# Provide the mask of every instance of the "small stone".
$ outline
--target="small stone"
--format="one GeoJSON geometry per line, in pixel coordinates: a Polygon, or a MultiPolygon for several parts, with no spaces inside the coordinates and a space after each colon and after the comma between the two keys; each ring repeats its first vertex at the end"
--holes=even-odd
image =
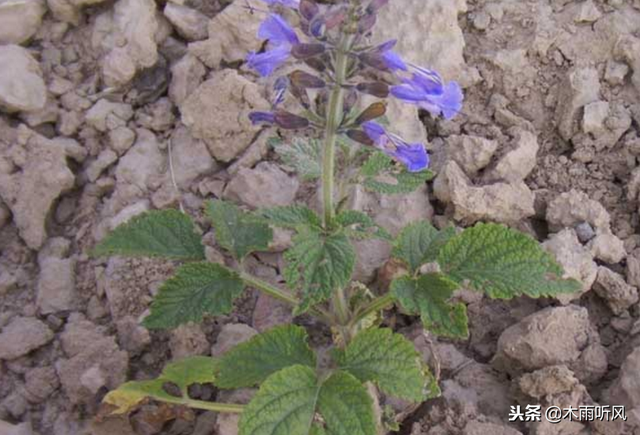
{"type": "Polygon", "coordinates": [[[165,5],[164,14],[180,35],[188,41],[198,41],[208,38],[208,26],[209,20],[207,16],[194,9],[173,3],[169,2],[165,5]]]}
{"type": "Polygon", "coordinates": [[[611,219],[609,213],[599,202],[592,199],[585,193],[574,189],[560,195],[550,202],[548,207],[546,217],[552,231],[558,231],[564,228],[571,228],[583,222],[588,222],[598,232],[610,232],[610,227],[611,219]]]}
{"type": "Polygon", "coordinates": [[[640,248],[633,251],[628,257],[627,255],[626,264],[627,262],[626,272],[627,280],[629,284],[635,286],[636,288],[640,288],[640,248]]]}
{"type": "Polygon", "coordinates": [[[15,44],[21,44],[31,39],[34,34],[38,31],[42,21],[42,17],[46,11],[44,0],[24,0],[20,1],[4,0],[0,0],[0,45],[15,44]]]}
{"type": "Polygon", "coordinates": [[[47,89],[45,85],[39,63],[32,57],[28,50],[16,45],[0,45],[0,65],[10,65],[11,67],[0,68],[0,107],[9,113],[22,111],[26,112],[42,110],[45,106],[47,99],[47,89]]]}
{"type": "Polygon", "coordinates": [[[53,367],[37,367],[30,370],[24,375],[25,383],[25,388],[29,395],[28,400],[33,403],[39,403],[43,401],[57,390],[60,385],[56,371],[53,367]]]}
{"type": "Polygon", "coordinates": [[[75,260],[50,257],[39,262],[40,268],[40,272],[38,283],[37,306],[42,314],[46,314],[71,311],[76,308],[77,296],[75,285],[75,260]]]}
{"type": "Polygon", "coordinates": [[[558,126],[559,131],[563,139],[567,140],[571,139],[576,132],[574,126],[584,106],[594,102],[599,101],[600,85],[598,71],[592,67],[585,68],[581,67],[577,67],[569,72],[563,84],[559,87],[560,91],[556,113],[556,117],[559,119],[558,126]]]}
{"type": "Polygon", "coordinates": [[[236,0],[217,15],[208,23],[209,40],[191,43],[188,50],[209,67],[216,70],[220,68],[221,62],[233,63],[244,60],[248,52],[259,50],[262,44],[256,35],[263,19],[256,14],[248,14],[245,7],[260,9],[264,4],[257,0],[236,0]]]}
{"type": "Polygon", "coordinates": [[[555,365],[540,369],[534,372],[525,374],[517,380],[518,386],[522,392],[530,397],[537,399],[541,399],[549,395],[555,395],[570,391],[579,385],[579,381],[574,377],[574,373],[564,365],[555,365]]]}
{"type": "Polygon", "coordinates": [[[602,15],[602,14],[592,0],[587,0],[581,4],[577,15],[574,22],[581,23],[592,23],[598,20],[602,15]]]}
{"type": "Polygon", "coordinates": [[[118,333],[118,342],[121,347],[128,352],[133,355],[141,353],[151,342],[151,337],[149,331],[139,324],[137,320],[131,316],[126,316],[117,321],[116,325],[118,333]]]}
{"type": "Polygon", "coordinates": [[[582,350],[588,345],[592,332],[587,309],[571,305],[564,307],[553,307],[547,308],[526,317],[522,321],[506,329],[501,335],[498,341],[498,349],[492,361],[492,366],[509,373],[516,373],[523,370],[528,371],[536,370],[553,365],[565,364],[569,365],[579,359],[582,350]]]}
{"type": "Polygon", "coordinates": [[[606,65],[605,76],[605,80],[611,85],[617,86],[618,85],[623,85],[626,77],[630,70],[629,66],[626,64],[621,62],[617,62],[613,60],[609,60],[606,65]]]}
{"type": "Polygon", "coordinates": [[[498,161],[495,167],[488,175],[488,179],[495,180],[500,180],[508,182],[517,182],[525,180],[534,168],[536,164],[539,147],[536,135],[528,131],[521,129],[516,129],[514,133],[514,140],[513,149],[502,156],[498,161]]]}
{"type": "Polygon", "coordinates": [[[11,360],[26,355],[30,352],[43,346],[48,343],[53,339],[54,335],[46,324],[32,317],[16,317],[7,326],[3,327],[0,333],[0,360],[11,360]]]}
{"type": "Polygon", "coordinates": [[[474,14],[472,20],[473,25],[476,29],[480,30],[484,30],[488,29],[491,23],[491,16],[484,11],[480,11],[474,14]]]}
{"type": "Polygon", "coordinates": [[[563,278],[572,278],[578,280],[582,285],[582,291],[575,293],[557,295],[554,297],[564,304],[568,304],[572,300],[578,299],[581,295],[590,290],[597,276],[597,266],[590,251],[580,243],[574,230],[566,229],[554,235],[542,244],[543,248],[552,254],[564,270],[563,278]]]}
{"type": "Polygon", "coordinates": [[[605,122],[610,112],[610,106],[608,102],[604,101],[599,101],[597,102],[591,103],[586,106],[585,105],[582,126],[583,132],[597,136],[604,132],[606,128],[605,126],[605,122]]]}
{"type": "Polygon", "coordinates": [[[535,196],[523,182],[509,183],[498,183],[481,187],[474,187],[470,181],[455,162],[448,162],[436,179],[434,186],[434,193],[439,200],[452,205],[455,220],[469,226],[475,222],[487,220],[503,223],[514,223],[519,222],[535,214],[534,205],[535,196]]]}
{"type": "Polygon", "coordinates": [[[113,151],[109,149],[104,149],[99,155],[97,159],[93,161],[87,169],[86,174],[89,181],[94,182],[99,178],[102,173],[106,169],[118,160],[118,155],[113,151]]]}
{"type": "Polygon", "coordinates": [[[31,424],[27,422],[16,425],[10,424],[4,421],[0,420],[0,432],[4,435],[33,435],[33,430],[32,432],[31,424]]]}
{"type": "Polygon", "coordinates": [[[581,243],[586,243],[593,239],[596,235],[596,233],[592,227],[588,222],[582,222],[575,227],[576,233],[581,243]]]}
{"type": "Polygon", "coordinates": [[[165,172],[166,156],[160,149],[160,145],[156,136],[148,130],[140,129],[137,132],[137,140],[134,146],[120,159],[115,172],[116,178],[119,184],[127,185],[131,184],[143,191],[148,191],[153,180],[158,178],[165,172]]]}
{"type": "Polygon", "coordinates": [[[102,331],[91,322],[77,318],[72,318],[66,326],[60,339],[67,358],[57,359],[55,366],[63,389],[72,404],[85,404],[94,403],[97,394],[105,388],[110,390],[116,388],[126,380],[129,359],[127,353],[119,349],[113,337],[104,335],[102,331]]]}
{"type": "Polygon", "coordinates": [[[240,202],[252,208],[265,208],[279,206],[289,205],[294,201],[299,185],[297,179],[289,176],[276,165],[270,162],[262,162],[253,169],[242,168],[234,178],[230,181],[225,190],[223,196],[227,199],[240,202]]]}
{"type": "Polygon", "coordinates": [[[598,235],[592,240],[590,242],[588,246],[595,258],[609,264],[616,264],[622,261],[627,255],[627,253],[622,240],[610,233],[603,233],[598,235]]]}
{"type": "Polygon", "coordinates": [[[187,357],[199,355],[206,355],[209,351],[210,347],[207,338],[199,324],[191,324],[181,325],[171,331],[170,335],[169,346],[173,360],[179,360],[187,357]]]}
{"type": "Polygon", "coordinates": [[[270,296],[260,292],[258,296],[252,317],[252,326],[259,332],[264,332],[276,326],[291,323],[293,319],[292,309],[290,305],[284,302],[277,300],[270,296]]]}
{"type": "Polygon", "coordinates": [[[206,67],[194,56],[188,53],[171,67],[171,80],[169,88],[169,97],[174,104],[181,106],[188,97],[194,93],[194,92],[202,82],[206,74],[206,67]]]}
{"type": "Polygon", "coordinates": [[[115,103],[105,99],[101,99],[86,112],[85,117],[85,122],[99,131],[103,132],[126,126],[127,121],[133,117],[133,110],[131,105],[122,103],[115,103]]]}
{"type": "Polygon", "coordinates": [[[610,389],[606,393],[606,402],[611,403],[620,404],[625,406],[627,415],[632,414],[636,421],[640,420],[640,378],[637,373],[640,373],[640,347],[632,351],[625,360],[622,366],[618,377],[610,389]]]}
{"type": "Polygon", "coordinates": [[[446,143],[446,148],[450,157],[458,163],[468,176],[472,176],[489,164],[498,147],[497,141],[486,139],[481,137],[462,135],[463,136],[453,135],[447,138],[446,143]]]}
{"type": "Polygon", "coordinates": [[[179,188],[188,190],[198,177],[217,171],[218,166],[211,156],[204,142],[193,138],[184,126],[180,126],[174,130],[171,138],[172,150],[173,175],[179,188]]]}
{"type": "Polygon", "coordinates": [[[110,147],[120,156],[127,152],[132,145],[135,141],[136,135],[134,131],[126,127],[118,127],[108,132],[110,147]]]}
{"type": "Polygon", "coordinates": [[[184,102],[180,108],[182,115],[182,122],[188,127],[195,138],[204,140],[207,145],[212,156],[217,160],[224,162],[229,162],[239,156],[252,142],[254,138],[260,131],[261,127],[252,125],[249,116],[249,112],[257,110],[269,110],[270,104],[262,96],[258,85],[241,76],[234,69],[225,69],[213,74],[211,78],[200,85],[184,102]]]}
{"type": "Polygon", "coordinates": [[[627,284],[621,275],[604,266],[598,267],[598,275],[593,288],[596,293],[601,297],[606,300],[608,305],[616,315],[622,314],[632,306],[638,302],[639,298],[637,288],[627,284]]]}
{"type": "Polygon", "coordinates": [[[220,357],[235,346],[248,340],[259,333],[256,330],[245,324],[228,324],[223,327],[218,336],[215,343],[211,349],[211,355],[214,357],[220,357]]]}

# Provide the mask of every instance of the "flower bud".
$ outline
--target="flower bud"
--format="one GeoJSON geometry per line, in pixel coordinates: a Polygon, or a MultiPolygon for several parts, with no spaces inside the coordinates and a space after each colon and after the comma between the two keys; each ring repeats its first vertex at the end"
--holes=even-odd
{"type": "Polygon", "coordinates": [[[330,30],[342,24],[347,17],[347,11],[342,5],[335,7],[331,8],[324,16],[324,22],[326,29],[330,30]]]}
{"type": "Polygon", "coordinates": [[[291,50],[292,55],[298,59],[306,59],[320,55],[324,53],[326,49],[324,44],[298,44],[293,46],[291,50]]]}
{"type": "Polygon", "coordinates": [[[314,58],[304,59],[304,63],[313,69],[320,72],[324,72],[325,71],[327,67],[327,63],[323,59],[324,56],[319,58],[314,58]]]}
{"type": "Polygon", "coordinates": [[[274,118],[275,124],[281,128],[286,129],[300,129],[308,127],[310,123],[308,119],[291,113],[283,110],[279,110],[274,113],[274,118]]]}
{"type": "Polygon", "coordinates": [[[305,89],[295,86],[291,86],[290,89],[291,94],[295,97],[304,109],[309,110],[311,106],[311,102],[308,94],[305,89]]]}
{"type": "Polygon", "coordinates": [[[299,10],[302,17],[309,21],[313,19],[319,12],[319,8],[315,1],[311,0],[300,0],[299,10]]]}
{"type": "Polygon", "coordinates": [[[296,70],[289,75],[289,78],[293,86],[305,89],[320,89],[325,87],[326,85],[325,81],[313,75],[308,73],[301,70],[296,70]]]}
{"type": "Polygon", "coordinates": [[[380,82],[373,82],[369,83],[361,83],[356,86],[356,89],[360,92],[380,98],[384,98],[388,97],[389,93],[389,87],[386,83],[380,82]]]}
{"type": "Polygon", "coordinates": [[[270,112],[265,112],[257,111],[249,113],[249,118],[253,125],[263,124],[261,123],[271,124],[275,123],[275,117],[274,113],[270,112]]]}
{"type": "Polygon", "coordinates": [[[376,12],[385,6],[389,3],[389,0],[372,0],[370,4],[368,5],[367,10],[370,12],[376,12]]]}
{"type": "Polygon", "coordinates": [[[389,71],[390,69],[385,61],[383,56],[379,53],[369,52],[361,53],[358,57],[361,62],[367,66],[382,71],[389,71]]]}
{"type": "Polygon", "coordinates": [[[358,32],[361,34],[365,34],[369,32],[373,28],[377,21],[377,15],[374,13],[367,13],[361,17],[358,23],[358,32]]]}
{"type": "Polygon", "coordinates": [[[348,137],[356,142],[369,146],[371,146],[374,144],[373,140],[364,132],[365,131],[352,129],[353,130],[348,130],[346,134],[348,137]]]}
{"type": "Polygon", "coordinates": [[[358,96],[356,91],[352,89],[350,89],[345,96],[344,101],[344,113],[347,114],[350,112],[357,102],[358,100],[358,96]]]}
{"type": "Polygon", "coordinates": [[[365,122],[378,118],[382,116],[386,113],[386,103],[382,102],[377,102],[372,104],[359,115],[354,122],[357,126],[365,122]]]}

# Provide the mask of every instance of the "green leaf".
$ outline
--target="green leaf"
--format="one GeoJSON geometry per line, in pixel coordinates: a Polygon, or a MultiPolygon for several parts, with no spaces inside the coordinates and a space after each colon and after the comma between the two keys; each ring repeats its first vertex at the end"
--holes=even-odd
{"type": "Polygon", "coordinates": [[[216,233],[216,240],[219,245],[233,254],[237,260],[241,260],[250,253],[256,251],[266,251],[273,237],[273,232],[266,222],[254,215],[244,212],[234,204],[225,201],[217,200],[207,201],[206,212],[207,215],[214,225],[216,233]]]}
{"type": "Polygon", "coordinates": [[[390,234],[383,228],[377,224],[375,222],[371,217],[361,212],[353,210],[348,210],[338,214],[335,219],[335,223],[344,228],[348,237],[358,240],[363,240],[375,237],[384,240],[390,241],[392,238],[390,234]]]}
{"type": "Polygon", "coordinates": [[[214,373],[217,371],[219,361],[211,357],[201,356],[192,356],[166,365],[162,373],[162,378],[175,384],[180,388],[184,395],[187,395],[187,390],[190,385],[195,384],[213,383],[215,379],[214,373]]]}
{"type": "Polygon", "coordinates": [[[204,260],[204,248],[201,242],[201,237],[198,233],[193,222],[189,216],[174,209],[150,211],[134,217],[128,222],[118,227],[93,249],[93,255],[100,256],[110,255],[159,257],[183,260],[204,260]]]}
{"type": "Polygon", "coordinates": [[[405,310],[412,314],[419,314],[425,328],[437,335],[454,338],[468,338],[468,321],[466,313],[466,306],[462,303],[452,304],[448,302],[454,291],[458,288],[458,284],[452,281],[442,274],[426,274],[418,278],[402,277],[393,281],[391,285],[391,292],[405,310]]]}
{"type": "Polygon", "coordinates": [[[405,194],[413,192],[423,185],[428,181],[432,179],[434,175],[430,170],[426,170],[419,172],[409,172],[404,169],[400,172],[391,176],[396,180],[392,182],[381,181],[374,178],[369,178],[365,179],[363,186],[368,190],[379,193],[388,195],[399,194],[405,194]]]}
{"type": "Polygon", "coordinates": [[[412,273],[419,269],[424,264],[436,261],[437,256],[441,249],[455,234],[455,228],[449,227],[441,231],[439,231],[426,221],[421,221],[412,224],[404,228],[396,240],[392,254],[396,258],[400,259],[410,268],[412,273]]]}
{"type": "Polygon", "coordinates": [[[278,227],[293,229],[303,226],[309,226],[319,228],[322,226],[322,222],[316,213],[307,207],[302,205],[293,205],[291,206],[283,206],[260,210],[259,209],[258,214],[267,219],[272,224],[278,227]]]}
{"type": "Polygon", "coordinates": [[[203,262],[185,264],[178,269],[175,276],[166,281],[160,288],[158,293],[151,306],[151,314],[143,320],[143,325],[150,329],[165,329],[174,328],[182,324],[190,322],[200,322],[206,314],[214,316],[231,313],[233,306],[233,300],[240,295],[244,288],[244,284],[238,274],[218,264],[203,262]]]}
{"type": "Polygon", "coordinates": [[[217,386],[228,389],[257,386],[272,374],[284,368],[294,365],[303,365],[315,368],[316,363],[315,356],[307,343],[307,334],[304,328],[292,325],[284,325],[272,329],[262,334],[255,336],[248,341],[237,346],[228,352],[221,358],[217,386]]]}
{"type": "Polygon", "coordinates": [[[420,355],[416,350],[413,344],[401,335],[395,334],[389,329],[370,329],[357,335],[345,349],[336,349],[333,355],[340,369],[350,373],[362,382],[375,382],[384,393],[415,402],[420,402],[425,399],[424,389],[427,382],[423,374],[423,369],[420,355]]]}
{"type": "Polygon", "coordinates": [[[311,228],[304,228],[293,238],[293,247],[284,253],[287,264],[284,271],[284,276],[291,289],[301,288],[302,298],[301,304],[297,310],[297,314],[306,311],[310,306],[328,299],[334,290],[347,285],[353,272],[356,256],[354,249],[345,233],[340,231],[330,234],[325,234],[319,230],[311,228]]]}
{"type": "Polygon", "coordinates": [[[302,179],[308,181],[320,178],[321,174],[320,157],[320,144],[316,139],[300,138],[294,138],[291,145],[282,143],[274,145],[274,150],[281,158],[284,163],[292,168],[300,175],[302,179]]]}
{"type": "Polygon", "coordinates": [[[366,178],[378,176],[384,171],[392,169],[393,165],[393,159],[382,152],[377,151],[372,153],[363,165],[360,170],[360,175],[366,178]]]}
{"type": "Polygon", "coordinates": [[[577,291],[582,287],[576,280],[561,280],[563,271],[552,256],[547,252],[532,238],[515,230],[496,224],[478,224],[474,227],[466,230],[449,241],[439,253],[438,261],[443,271],[453,280],[462,285],[467,285],[476,290],[484,292],[492,298],[509,299],[523,294],[532,297],[548,296],[577,291]]]}
{"type": "Polygon", "coordinates": [[[363,385],[350,374],[339,371],[334,373],[325,379],[318,379],[313,369],[298,365],[286,368],[274,374],[267,379],[242,414],[240,422],[240,435],[304,435],[315,434],[338,435],[376,435],[376,423],[373,410],[373,402],[363,385]],[[316,413],[324,420],[324,431],[316,420],[316,413]]]}
{"type": "Polygon", "coordinates": [[[174,403],[180,403],[181,398],[168,394],[162,386],[166,383],[173,383],[180,387],[183,397],[188,397],[188,387],[193,384],[211,383],[215,380],[214,371],[216,360],[210,357],[196,356],[178,361],[167,366],[160,377],[152,380],[127,382],[106,395],[103,402],[116,407],[112,414],[124,414],[130,412],[147,399],[152,399],[163,402],[174,403]]]}

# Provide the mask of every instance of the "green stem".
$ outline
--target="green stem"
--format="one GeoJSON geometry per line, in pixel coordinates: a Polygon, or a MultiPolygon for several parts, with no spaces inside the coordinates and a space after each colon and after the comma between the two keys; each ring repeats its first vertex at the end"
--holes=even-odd
{"type": "MultiPolygon", "coordinates": [[[[271,296],[278,300],[282,301],[296,307],[299,305],[299,300],[294,296],[274,286],[267,282],[253,276],[245,272],[240,273],[240,277],[246,285],[261,291],[266,294],[271,296]]],[[[318,308],[311,308],[310,313],[331,326],[333,320],[329,314],[318,308]]]]}
{"type": "Polygon", "coordinates": [[[158,397],[151,395],[153,399],[163,402],[187,406],[191,408],[204,410],[218,412],[231,413],[238,414],[243,412],[244,407],[243,405],[214,402],[209,402],[187,398],[181,398],[177,397],[173,398],[169,398],[164,396],[158,397]]]}
{"type": "MultiPolygon", "coordinates": [[[[330,95],[328,104],[324,143],[322,169],[322,192],[323,220],[325,229],[330,229],[335,215],[334,196],[335,161],[335,150],[339,128],[343,120],[344,102],[344,94],[343,85],[345,84],[348,64],[348,52],[353,39],[350,35],[343,34],[336,50],[335,61],[335,72],[333,88],[330,95]]],[[[333,303],[339,322],[343,325],[347,323],[349,316],[347,302],[344,289],[338,289],[333,298],[333,303]]]]}
{"type": "Polygon", "coordinates": [[[387,293],[371,301],[369,305],[368,305],[358,312],[356,316],[350,321],[350,326],[354,326],[371,314],[376,313],[389,307],[394,304],[395,300],[391,293],[387,293]]]}
{"type": "Polygon", "coordinates": [[[294,306],[297,306],[299,302],[297,298],[278,288],[249,274],[242,272],[240,276],[244,283],[249,286],[257,289],[281,301],[285,302],[294,306]]]}

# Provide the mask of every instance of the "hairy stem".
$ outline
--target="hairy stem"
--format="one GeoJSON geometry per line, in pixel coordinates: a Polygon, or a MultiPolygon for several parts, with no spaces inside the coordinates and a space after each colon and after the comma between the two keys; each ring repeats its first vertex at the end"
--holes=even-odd
{"type": "MultiPolygon", "coordinates": [[[[335,215],[334,194],[335,162],[335,153],[338,131],[343,119],[344,103],[344,85],[346,78],[348,62],[348,52],[353,39],[348,34],[342,34],[335,55],[335,81],[329,99],[325,132],[322,168],[322,193],[323,219],[325,230],[330,228],[335,215]]],[[[348,320],[348,308],[344,289],[340,288],[336,290],[333,300],[333,304],[339,321],[344,325],[348,320]]]]}
{"type": "Polygon", "coordinates": [[[209,411],[239,414],[243,412],[244,407],[243,405],[212,402],[176,397],[170,399],[164,396],[158,397],[150,396],[157,400],[163,402],[187,406],[190,408],[205,410],[209,411]]]}
{"type": "MultiPolygon", "coordinates": [[[[284,302],[296,307],[299,305],[299,300],[294,296],[274,286],[267,282],[253,276],[245,272],[240,273],[240,277],[246,285],[254,288],[276,299],[284,302]]],[[[318,308],[311,308],[310,313],[329,325],[333,323],[332,317],[324,311],[318,308]]]]}
{"type": "Polygon", "coordinates": [[[350,324],[351,327],[356,326],[357,324],[368,316],[372,314],[385,309],[393,305],[395,301],[393,296],[391,293],[387,293],[381,296],[380,296],[373,300],[365,307],[357,313],[351,321],[350,324]]]}

